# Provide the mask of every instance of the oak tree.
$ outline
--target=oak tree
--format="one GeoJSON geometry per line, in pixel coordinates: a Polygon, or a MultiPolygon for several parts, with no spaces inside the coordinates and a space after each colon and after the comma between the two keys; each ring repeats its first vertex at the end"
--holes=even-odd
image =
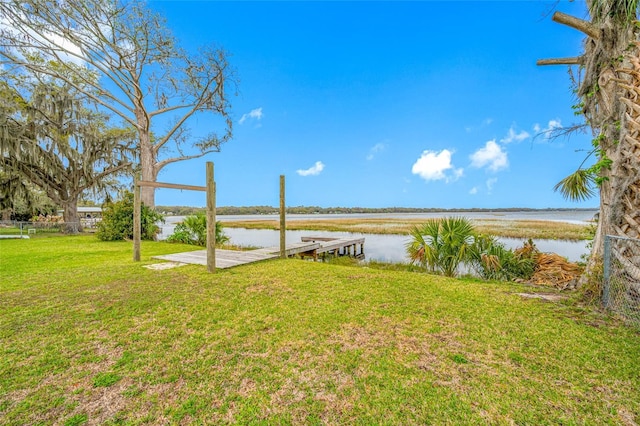
{"type": "Polygon", "coordinates": [[[28,182],[40,189],[55,203],[64,210],[63,217],[69,231],[74,232],[80,229],[77,211],[78,200],[81,194],[88,190],[98,191],[107,188],[111,177],[120,173],[130,172],[133,164],[133,132],[129,129],[109,127],[105,115],[91,107],[93,103],[83,93],[66,83],[60,84],[51,79],[23,80],[20,86],[11,86],[4,77],[0,82],[0,167],[7,176],[14,179],[7,179],[7,190],[10,196],[18,196],[25,188],[15,182],[28,182]]]}

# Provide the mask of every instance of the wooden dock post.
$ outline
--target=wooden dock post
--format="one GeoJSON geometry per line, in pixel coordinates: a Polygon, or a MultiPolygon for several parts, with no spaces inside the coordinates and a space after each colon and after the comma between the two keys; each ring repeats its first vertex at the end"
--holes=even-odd
{"type": "Polygon", "coordinates": [[[139,174],[134,175],[134,197],[133,228],[133,261],[140,261],[141,257],[141,188],[138,182],[140,178],[139,174]]]}
{"type": "Polygon", "coordinates": [[[133,244],[134,248],[133,261],[140,261],[141,220],[141,187],[144,186],[156,188],[163,188],[201,191],[207,193],[207,264],[209,272],[215,272],[215,191],[216,193],[213,171],[213,163],[208,161],[206,165],[207,179],[207,186],[184,185],[151,181],[142,181],[138,173],[134,178],[134,205],[133,220],[134,218],[133,235],[134,239],[133,244]]]}
{"type": "Polygon", "coordinates": [[[215,272],[216,264],[216,231],[216,190],[214,176],[214,166],[213,162],[206,162],[206,187],[207,209],[207,270],[212,273],[215,272]]]}
{"type": "Polygon", "coordinates": [[[285,193],[285,176],[280,174],[280,258],[286,258],[286,216],[285,193]]]}

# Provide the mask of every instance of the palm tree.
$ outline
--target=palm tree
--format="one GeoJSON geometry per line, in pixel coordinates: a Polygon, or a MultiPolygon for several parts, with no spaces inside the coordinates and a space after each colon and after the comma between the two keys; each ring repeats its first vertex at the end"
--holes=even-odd
{"type": "MultiPolygon", "coordinates": [[[[577,57],[537,61],[539,65],[562,64],[579,65],[581,71],[576,83],[579,100],[578,111],[583,114],[593,133],[593,153],[597,158],[596,164],[589,168],[579,167],[577,171],[560,182],[556,187],[567,198],[573,200],[583,200],[598,192],[600,196],[600,209],[598,225],[587,272],[593,271],[603,256],[605,235],[616,235],[639,238],[640,233],[640,27],[637,22],[640,9],[640,0],[587,0],[590,20],[586,21],[558,12],[554,13],[553,20],[579,30],[586,35],[583,54],[577,57]]],[[[584,281],[589,274],[585,274],[584,281]]]]}
{"type": "Polygon", "coordinates": [[[431,272],[440,272],[449,277],[456,276],[459,265],[470,261],[470,255],[474,240],[474,229],[469,220],[462,217],[448,217],[440,219],[430,219],[421,226],[415,226],[411,231],[412,240],[406,246],[407,253],[412,263],[419,263],[431,272]]]}

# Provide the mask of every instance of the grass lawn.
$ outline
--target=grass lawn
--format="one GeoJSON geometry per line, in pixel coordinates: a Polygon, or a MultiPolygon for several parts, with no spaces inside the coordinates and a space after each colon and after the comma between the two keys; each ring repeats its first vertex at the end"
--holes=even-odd
{"type": "Polygon", "coordinates": [[[208,274],[202,265],[163,270],[146,270],[150,256],[198,248],[143,241],[141,263],[132,262],[132,243],[104,243],[91,236],[0,240],[0,424],[363,424],[635,424],[640,422],[640,332],[613,319],[578,306],[573,301],[549,302],[517,296],[537,289],[514,284],[449,279],[418,273],[391,271],[290,260],[270,261],[208,274]]]}

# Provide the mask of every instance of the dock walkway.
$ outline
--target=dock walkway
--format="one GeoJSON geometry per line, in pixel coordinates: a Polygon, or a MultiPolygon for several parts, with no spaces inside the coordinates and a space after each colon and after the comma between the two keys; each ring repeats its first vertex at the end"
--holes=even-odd
{"type": "MultiPolygon", "coordinates": [[[[338,239],[322,237],[302,237],[302,242],[287,245],[285,251],[287,257],[298,255],[312,257],[317,260],[319,254],[331,253],[336,256],[352,256],[360,258],[364,256],[364,238],[351,239],[343,238],[338,239]],[[360,244],[360,254],[357,254],[356,244],[360,244]]],[[[216,268],[224,269],[265,260],[277,258],[281,255],[279,247],[269,247],[260,249],[243,251],[216,249],[216,268]]],[[[207,250],[202,250],[157,256],[152,258],[169,261],[190,264],[207,265],[207,250]]]]}

